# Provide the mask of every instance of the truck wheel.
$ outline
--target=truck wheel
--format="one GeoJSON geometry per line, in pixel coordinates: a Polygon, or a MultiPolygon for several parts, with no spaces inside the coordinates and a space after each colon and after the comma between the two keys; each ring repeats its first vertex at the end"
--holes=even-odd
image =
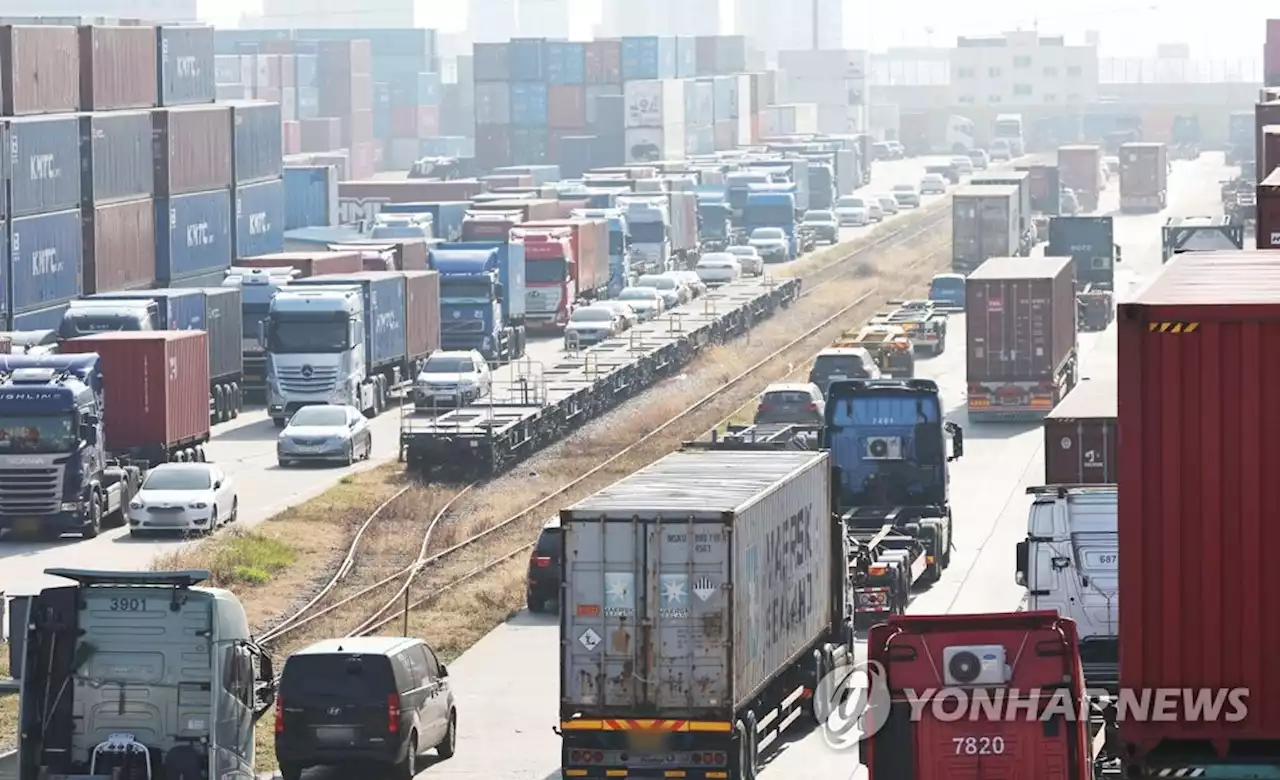
{"type": "Polygon", "coordinates": [[[827,679],[829,670],[827,664],[827,659],[822,649],[813,650],[813,666],[814,682],[811,699],[812,707],[811,713],[816,726],[821,727],[829,717],[831,700],[830,680],[827,679]]]}
{"type": "Polygon", "coordinates": [[[230,417],[233,419],[237,418],[243,406],[243,390],[237,381],[230,384],[231,392],[230,417]]]}
{"type": "Polygon", "coordinates": [[[742,768],[742,780],[756,780],[757,773],[758,751],[757,745],[759,740],[758,727],[758,722],[755,712],[752,710],[747,713],[746,721],[747,741],[747,761],[742,768]]]}
{"type": "Polygon", "coordinates": [[[213,423],[219,423],[227,421],[227,399],[224,385],[218,385],[214,387],[213,395],[214,397],[214,406],[213,423]]]}
{"type": "Polygon", "coordinates": [[[204,463],[207,462],[207,457],[205,449],[203,445],[199,445],[194,450],[196,462],[204,463]]]}
{"type": "Polygon", "coordinates": [[[738,776],[745,780],[749,780],[753,776],[754,760],[751,749],[752,745],[752,740],[743,722],[740,720],[735,723],[735,729],[738,739],[738,776]]]}
{"type": "Polygon", "coordinates": [[[272,418],[272,422],[275,428],[283,429],[286,426],[287,420],[283,418],[272,418]]]}
{"type": "Polygon", "coordinates": [[[97,538],[102,530],[102,505],[100,493],[94,492],[90,497],[88,509],[88,515],[82,531],[82,537],[87,540],[97,538]]]}

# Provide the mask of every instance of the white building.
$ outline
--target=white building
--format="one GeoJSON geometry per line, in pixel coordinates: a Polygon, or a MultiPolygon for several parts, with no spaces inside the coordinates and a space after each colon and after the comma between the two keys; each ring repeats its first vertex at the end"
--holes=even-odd
{"type": "Polygon", "coordinates": [[[474,43],[494,43],[505,42],[514,37],[520,37],[517,22],[516,0],[469,0],[468,7],[466,32],[474,43]]]}
{"type": "Polygon", "coordinates": [[[570,11],[570,0],[516,0],[516,28],[518,37],[539,37],[557,39],[568,39],[570,35],[571,16],[570,11]]]}
{"type": "Polygon", "coordinates": [[[284,29],[301,27],[323,29],[376,29],[413,28],[415,24],[415,0],[379,0],[368,7],[354,5],[347,0],[262,0],[262,13],[259,24],[266,29],[284,29]]]}
{"type": "Polygon", "coordinates": [[[723,34],[725,26],[719,0],[645,0],[641,3],[634,0],[603,0],[602,20],[598,30],[598,37],[619,37],[627,35],[698,36],[711,36],[723,34]]]}
{"type": "Polygon", "coordinates": [[[789,3],[776,0],[734,0],[735,32],[746,36],[753,47],[763,51],[770,62],[775,62],[777,53],[784,50],[843,49],[843,0],[795,0],[789,3]]]}
{"type": "Polygon", "coordinates": [[[802,50],[780,51],[777,57],[779,76],[778,86],[779,104],[812,103],[818,106],[818,132],[827,133],[860,132],[866,128],[869,99],[870,58],[868,52],[848,50],[802,50]]]}
{"type": "Polygon", "coordinates": [[[1098,93],[1098,59],[1096,46],[1066,46],[1063,36],[1042,36],[1034,31],[1017,31],[994,37],[961,37],[951,52],[951,75],[952,105],[1003,106],[1020,107],[1095,103],[1098,93]]]}

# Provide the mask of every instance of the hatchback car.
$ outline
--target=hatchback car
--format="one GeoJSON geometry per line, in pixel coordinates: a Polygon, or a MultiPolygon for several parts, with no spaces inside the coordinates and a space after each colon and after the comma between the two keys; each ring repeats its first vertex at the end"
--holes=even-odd
{"type": "Polygon", "coordinates": [[[313,405],[299,409],[280,433],[277,440],[277,455],[279,466],[284,467],[303,461],[320,461],[337,462],[350,465],[359,459],[369,459],[372,447],[372,435],[368,420],[355,407],[332,405],[313,405]]]}
{"type": "Polygon", "coordinates": [[[434,353],[424,362],[415,380],[413,392],[415,406],[421,411],[447,405],[463,406],[489,394],[492,388],[492,374],[488,363],[477,350],[443,351],[434,353]]]}
{"type": "Polygon", "coordinates": [[[890,194],[879,194],[874,197],[879,204],[885,215],[894,215],[899,213],[901,208],[897,200],[890,194]]]}
{"type": "Polygon", "coordinates": [[[760,254],[755,247],[739,245],[728,247],[726,251],[738,259],[744,275],[753,276],[761,276],[764,272],[764,261],[760,254]]]}
{"type": "Polygon", "coordinates": [[[531,613],[548,613],[548,603],[557,600],[559,591],[561,562],[563,555],[563,536],[559,518],[554,517],[544,525],[539,537],[531,554],[528,568],[526,590],[526,604],[531,613]]]}
{"type": "Polygon", "coordinates": [[[911,184],[898,184],[893,187],[892,194],[895,199],[902,208],[914,208],[919,206],[921,201],[919,192],[915,186],[911,184]]]}
{"type": "Polygon", "coordinates": [[[617,335],[624,330],[622,317],[610,306],[601,303],[576,308],[569,319],[564,332],[565,345],[567,349],[594,345],[617,335]]]}
{"type": "Polygon", "coordinates": [[[232,481],[215,463],[167,463],[152,468],[129,503],[127,514],[131,537],[140,537],[161,532],[178,532],[211,533],[226,523],[236,521],[238,514],[238,496],[232,481]]]}
{"type": "Polygon", "coordinates": [[[839,240],[840,223],[835,213],[830,210],[810,210],[805,213],[801,225],[805,229],[812,231],[817,241],[824,242],[835,245],[839,240]]]}
{"type": "Polygon", "coordinates": [[[691,292],[677,279],[660,274],[644,274],[636,281],[635,286],[652,288],[658,291],[662,297],[666,308],[671,309],[691,299],[691,292]]]}
{"type": "Polygon", "coordinates": [[[808,378],[810,383],[818,387],[825,398],[826,388],[834,381],[849,379],[880,379],[881,374],[873,358],[865,348],[857,347],[829,347],[820,352],[815,359],[808,378]]]}
{"type": "Polygon", "coordinates": [[[919,189],[921,194],[936,194],[941,195],[946,193],[947,187],[947,182],[941,174],[933,173],[928,173],[922,177],[919,189]]]}
{"type": "Polygon", "coordinates": [[[772,384],[766,387],[760,398],[754,417],[754,424],[774,423],[793,424],[823,424],[825,404],[821,390],[812,383],[789,382],[772,384]]]}
{"type": "Polygon", "coordinates": [[[726,253],[710,253],[702,256],[697,263],[695,271],[700,279],[709,287],[716,287],[736,281],[741,277],[742,273],[740,263],[733,255],[726,253]]]}
{"type": "Polygon", "coordinates": [[[654,319],[663,312],[665,307],[662,295],[655,288],[645,287],[626,287],[618,293],[617,300],[626,303],[636,314],[639,322],[647,322],[654,319]]]}
{"type": "Polygon", "coordinates": [[[283,780],[297,780],[308,767],[364,765],[375,771],[389,769],[394,780],[411,780],[420,770],[419,757],[433,748],[442,760],[454,756],[457,740],[457,710],[447,668],[428,644],[418,638],[373,636],[322,640],[287,657],[281,672],[275,706],[274,748],[283,780]]]}

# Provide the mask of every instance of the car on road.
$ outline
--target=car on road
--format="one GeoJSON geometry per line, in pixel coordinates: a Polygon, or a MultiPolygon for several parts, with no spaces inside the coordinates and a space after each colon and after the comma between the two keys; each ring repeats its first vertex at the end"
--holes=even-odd
{"type": "Polygon", "coordinates": [[[154,533],[173,532],[207,534],[213,532],[226,523],[234,522],[238,516],[238,496],[232,480],[214,463],[164,463],[150,469],[137,492],[128,503],[127,516],[131,536],[140,538],[154,533]]]}
{"type": "Polygon", "coordinates": [[[846,226],[858,227],[867,225],[872,221],[868,199],[855,195],[846,195],[837,199],[834,211],[841,227],[846,226]]]}
{"type": "Polygon", "coordinates": [[[791,257],[790,240],[782,228],[772,227],[761,227],[752,231],[749,238],[749,245],[759,253],[765,262],[787,262],[791,257]]]}
{"type": "Polygon", "coordinates": [[[625,327],[623,318],[610,306],[601,303],[578,307],[571,315],[564,331],[564,340],[566,349],[573,349],[594,345],[622,333],[625,327]]]}
{"type": "Polygon", "coordinates": [[[892,190],[892,194],[895,199],[902,208],[915,208],[920,206],[921,200],[919,191],[915,185],[909,184],[896,184],[892,190]]]}
{"type": "Polygon", "coordinates": [[[702,255],[696,265],[695,270],[699,278],[710,288],[717,287],[740,279],[742,275],[742,269],[738,259],[728,253],[709,253],[702,255]]]}
{"type": "Polygon", "coordinates": [[[388,773],[393,780],[412,780],[424,767],[419,758],[434,748],[439,759],[451,759],[457,748],[457,707],[447,668],[424,640],[410,637],[374,636],[323,639],[287,657],[280,675],[275,707],[274,745],[282,780],[299,780],[305,769],[324,766],[365,767],[360,777],[388,773]]]}
{"type": "Polygon", "coordinates": [[[688,291],[690,300],[698,298],[707,293],[708,289],[695,271],[687,270],[674,270],[664,272],[661,275],[678,280],[688,291]]]}
{"type": "Polygon", "coordinates": [[[822,392],[816,385],[808,382],[785,382],[771,384],[766,387],[760,397],[753,421],[756,424],[779,423],[785,424],[820,425],[824,422],[825,403],[822,392]]]}
{"type": "Polygon", "coordinates": [[[947,183],[941,174],[933,173],[926,173],[921,180],[919,190],[920,194],[945,194],[947,190],[947,183]]]}
{"type": "Polygon", "coordinates": [[[744,275],[751,276],[761,276],[764,272],[764,260],[754,246],[742,245],[729,246],[726,251],[738,259],[744,275]]]}
{"type": "Polygon", "coordinates": [[[894,142],[878,142],[872,145],[873,157],[876,160],[896,160],[903,158],[903,151],[901,145],[894,142]]]}
{"type": "Polygon", "coordinates": [[[285,467],[301,462],[336,462],[347,465],[370,457],[372,448],[372,434],[368,420],[362,412],[351,406],[339,405],[311,405],[300,408],[277,437],[277,459],[280,466],[285,467]]]}
{"type": "Polygon", "coordinates": [[[637,279],[635,286],[654,288],[663,298],[665,306],[668,310],[692,299],[692,291],[678,279],[662,274],[644,274],[637,279]]]}
{"type": "Polygon", "coordinates": [[[548,521],[543,527],[538,539],[530,556],[526,581],[526,604],[530,613],[544,613],[550,611],[547,606],[558,599],[560,580],[561,561],[563,554],[563,532],[558,515],[548,521]]]}
{"type": "Polygon", "coordinates": [[[626,287],[618,293],[617,300],[624,302],[634,310],[640,322],[647,322],[655,318],[663,312],[665,308],[663,297],[659,291],[650,287],[626,287]]]}
{"type": "Polygon", "coordinates": [[[599,304],[612,308],[622,319],[623,331],[627,330],[639,323],[639,314],[627,302],[614,299],[600,301],[599,304]]]}
{"type": "Polygon", "coordinates": [[[993,140],[989,152],[989,157],[992,162],[1001,161],[1010,161],[1012,158],[1012,149],[1008,140],[1001,138],[993,140]]]}
{"type": "Polygon", "coordinates": [[[839,242],[840,221],[832,210],[810,210],[805,213],[800,227],[811,231],[817,241],[834,245],[839,242]]]}
{"type": "Polygon", "coordinates": [[[943,310],[963,311],[965,307],[965,278],[964,274],[948,273],[941,273],[934,276],[931,282],[928,296],[929,300],[939,304],[943,310]]]}
{"type": "Polygon", "coordinates": [[[971,175],[974,171],[975,167],[970,157],[966,155],[957,155],[950,158],[950,164],[956,171],[960,175],[971,175]]]}
{"type": "Polygon", "coordinates": [[[439,351],[430,355],[422,365],[413,385],[413,401],[418,410],[423,411],[449,405],[464,406],[487,395],[492,390],[492,375],[489,365],[480,352],[474,350],[439,351]]]}
{"type": "Polygon", "coordinates": [[[882,375],[870,352],[862,347],[852,347],[835,346],[825,348],[816,356],[808,377],[809,382],[819,388],[825,398],[826,389],[834,381],[850,379],[879,379],[882,375]]]}
{"type": "Polygon", "coordinates": [[[967,154],[971,164],[971,170],[987,170],[990,162],[986,151],[982,149],[972,149],[967,154]]]}
{"type": "Polygon", "coordinates": [[[882,211],[886,215],[894,215],[899,213],[901,209],[900,205],[895,197],[891,194],[880,194],[873,196],[880,206],[882,211]]]}

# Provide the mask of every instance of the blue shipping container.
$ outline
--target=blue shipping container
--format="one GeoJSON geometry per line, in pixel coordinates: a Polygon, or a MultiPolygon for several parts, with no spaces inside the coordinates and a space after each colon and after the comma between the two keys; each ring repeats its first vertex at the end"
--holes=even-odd
{"type": "MultiPolygon", "coordinates": [[[[0,152],[0,220],[5,219],[9,213],[8,200],[8,193],[11,174],[11,154],[0,152]]],[[[0,123],[0,150],[10,150],[9,125],[0,123]]],[[[5,243],[7,246],[7,234],[5,243]]]]}
{"type": "Polygon", "coordinates": [[[548,130],[544,127],[514,127],[512,137],[512,157],[516,164],[526,165],[543,164],[548,162],[548,130]]]}
{"type": "Polygon", "coordinates": [[[676,47],[674,38],[657,36],[627,36],[622,39],[621,58],[623,81],[674,78],[676,73],[676,47]]]}
{"type": "Polygon", "coordinates": [[[557,42],[547,43],[547,82],[554,85],[582,85],[586,82],[585,44],[576,42],[557,42]]]}
{"type": "Polygon", "coordinates": [[[156,231],[157,280],[167,282],[230,267],[232,258],[233,209],[230,190],[217,190],[157,199],[156,231]]]}
{"type": "Polygon", "coordinates": [[[406,330],[405,324],[406,308],[405,278],[401,273],[393,271],[373,271],[350,274],[332,274],[293,280],[300,285],[353,285],[362,288],[365,307],[365,330],[368,340],[366,355],[370,368],[378,368],[404,360],[407,349],[406,330]]]}
{"type": "Polygon", "coordinates": [[[283,180],[276,180],[236,186],[235,195],[236,230],[234,234],[233,257],[247,257],[284,251],[285,200],[283,180]]]}
{"type": "Polygon", "coordinates": [[[20,218],[10,222],[11,311],[17,313],[43,308],[78,298],[82,291],[83,237],[80,208],[20,218]]]}
{"type": "Polygon", "coordinates": [[[232,102],[234,179],[236,183],[279,178],[281,174],[283,153],[281,126],[282,118],[280,104],[261,101],[232,102]]]}
{"type": "Polygon", "coordinates": [[[338,176],[336,166],[290,166],[283,169],[285,212],[285,230],[307,227],[331,226],[338,224],[338,176]]]}
{"type": "MultiPolygon", "coordinates": [[[[422,61],[432,61],[437,57],[436,34],[435,29],[407,28],[385,28],[363,29],[320,28],[292,30],[292,37],[298,41],[321,41],[368,40],[375,57],[413,57],[422,61]]],[[[436,70],[432,67],[417,70],[436,70]]]]}
{"type": "Polygon", "coordinates": [[[159,49],[157,59],[160,105],[165,106],[206,103],[214,102],[216,94],[215,69],[214,65],[215,51],[214,28],[206,26],[186,25],[182,26],[160,26],[157,37],[159,49]]]}
{"type": "Polygon", "coordinates": [[[676,62],[675,69],[675,78],[694,78],[697,74],[697,67],[696,38],[688,36],[680,36],[675,39],[676,62]]]}
{"type": "Polygon", "coordinates": [[[736,76],[716,76],[713,80],[713,116],[714,122],[728,121],[734,118],[734,109],[736,85],[736,76]]]}
{"type": "Polygon", "coordinates": [[[432,230],[434,237],[449,242],[460,241],[462,222],[471,205],[470,201],[451,201],[447,202],[394,203],[381,204],[380,214],[412,214],[427,213],[432,216],[432,230]]]}
{"type": "Polygon", "coordinates": [[[10,141],[9,145],[11,169],[9,215],[13,217],[50,213],[79,206],[81,201],[81,167],[79,118],[75,115],[10,119],[10,141]]]}
{"type": "Polygon", "coordinates": [[[106,293],[89,296],[91,300],[110,299],[155,301],[157,308],[158,325],[165,330],[204,330],[206,325],[206,303],[204,291],[196,288],[145,290],[106,293]]]}
{"type": "Polygon", "coordinates": [[[31,331],[57,330],[62,322],[65,312],[69,307],[69,303],[62,303],[49,307],[14,315],[12,319],[12,330],[16,332],[31,331]]]}
{"type": "Polygon", "coordinates": [[[401,80],[390,83],[389,106],[400,108],[423,106],[439,106],[441,102],[442,84],[439,74],[422,72],[406,79],[401,80]]]}
{"type": "Polygon", "coordinates": [[[521,126],[546,127],[548,123],[548,85],[540,83],[512,83],[511,88],[511,124],[521,126]]]}
{"type": "Polygon", "coordinates": [[[154,169],[152,139],[152,117],[150,111],[125,111],[121,112],[104,112],[82,115],[80,119],[81,152],[83,156],[81,189],[85,204],[95,205],[121,200],[130,200],[152,195],[154,191],[154,169]]]}
{"type": "Polygon", "coordinates": [[[547,82],[547,42],[541,38],[512,39],[509,44],[509,54],[511,81],[516,82],[547,82]]]}
{"type": "Polygon", "coordinates": [[[299,87],[297,90],[297,117],[299,120],[304,119],[310,119],[319,117],[319,90],[314,87],[299,87]]]}
{"type": "Polygon", "coordinates": [[[296,54],[294,58],[295,66],[295,86],[299,88],[306,87],[316,87],[318,83],[318,55],[296,54]]]}
{"type": "Polygon", "coordinates": [[[269,41],[279,41],[290,40],[293,31],[278,29],[215,29],[215,47],[216,53],[221,55],[236,54],[241,44],[269,41]]]}

